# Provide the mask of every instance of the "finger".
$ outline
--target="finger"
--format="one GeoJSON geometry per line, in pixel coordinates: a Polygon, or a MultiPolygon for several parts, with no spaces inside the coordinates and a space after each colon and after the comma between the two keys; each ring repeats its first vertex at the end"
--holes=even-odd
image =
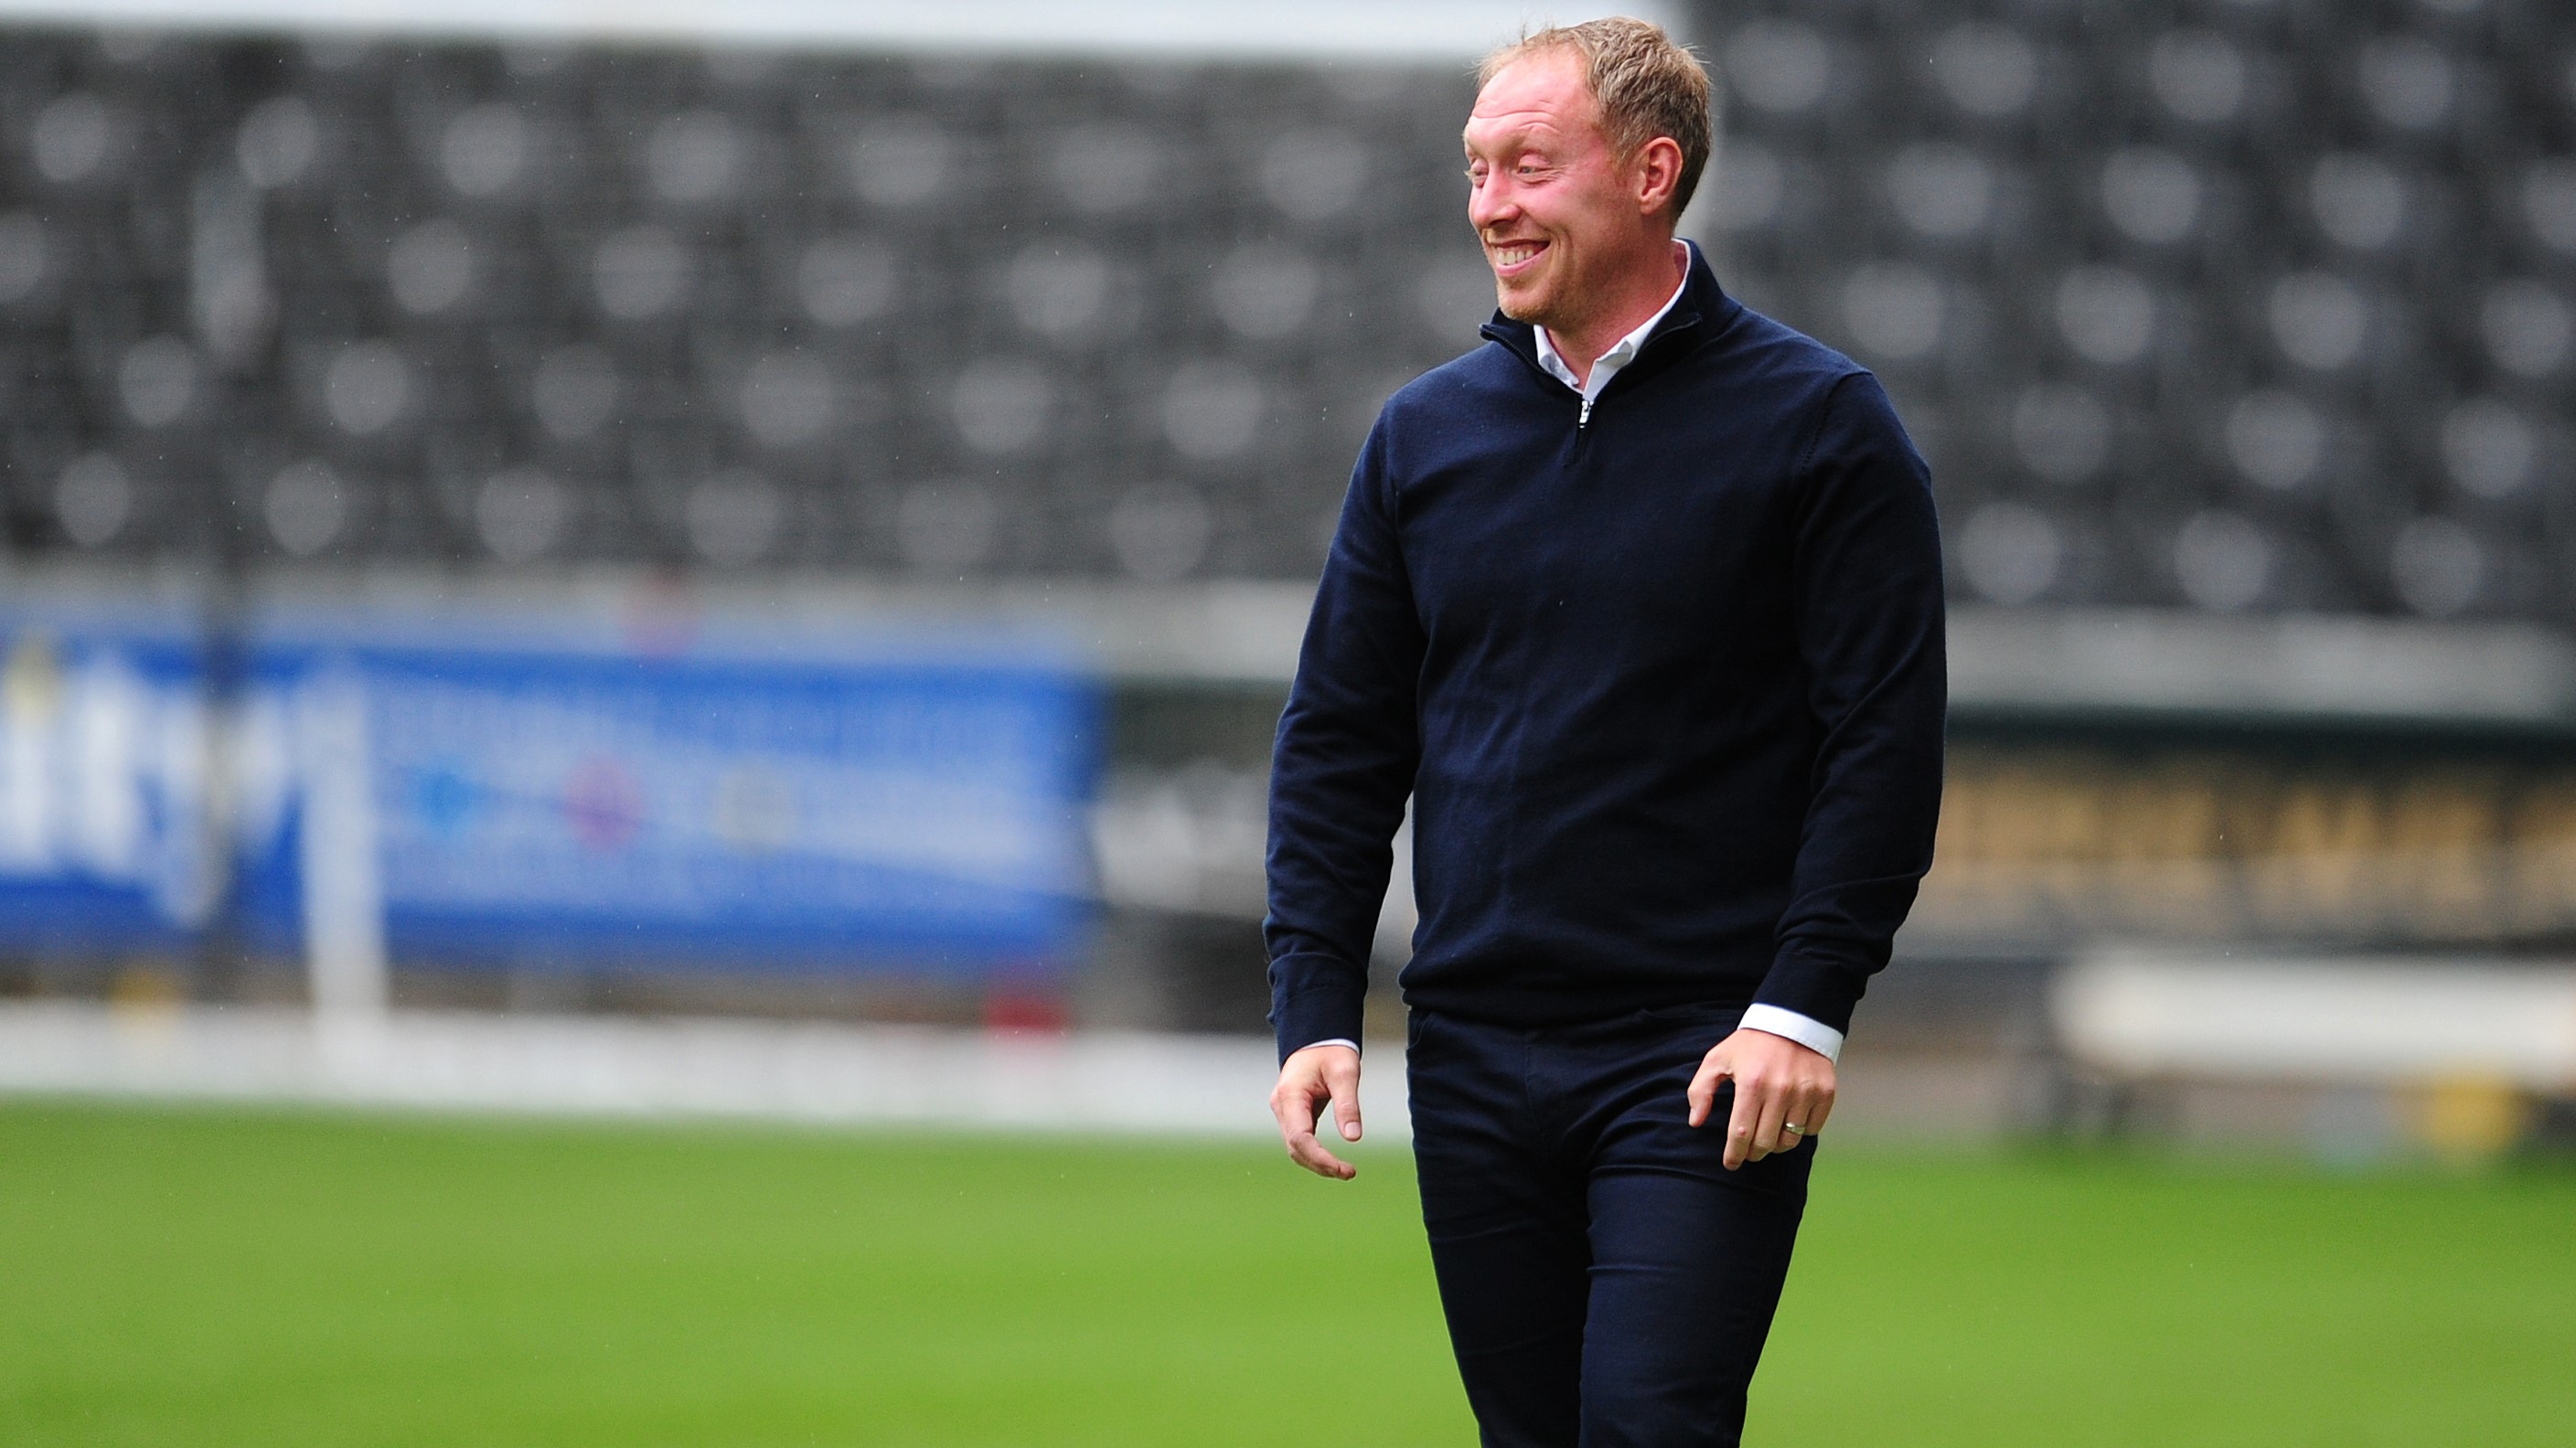
{"type": "Polygon", "coordinates": [[[1324,1177],[1341,1180],[1351,1179],[1356,1173],[1355,1168],[1339,1159],[1323,1146],[1312,1132],[1308,1131],[1289,1138],[1288,1149],[1293,1160],[1306,1169],[1324,1177]]]}
{"type": "Polygon", "coordinates": [[[1361,1108],[1359,1098],[1359,1073],[1355,1064],[1346,1068],[1327,1071],[1326,1078],[1331,1090],[1333,1113],[1341,1138],[1348,1143],[1358,1141],[1362,1134],[1361,1108]]]}
{"type": "Polygon", "coordinates": [[[1336,1092],[1333,1098],[1333,1115],[1341,1138],[1346,1142],[1357,1142],[1362,1136],[1361,1114],[1355,1086],[1336,1092]]]}
{"type": "Polygon", "coordinates": [[[1688,1123],[1693,1129],[1703,1125],[1711,1114],[1720,1084],[1729,1074],[1726,1058],[1721,1057],[1719,1048],[1713,1048],[1701,1065],[1686,1092],[1689,1109],[1688,1123]]]}
{"type": "Polygon", "coordinates": [[[1775,1150],[1786,1153],[1798,1149],[1815,1130],[1819,1119],[1819,1098],[1813,1082],[1801,1081],[1783,1090],[1784,1105],[1781,1130],[1775,1150]],[[1798,1131],[1788,1130],[1792,1123],[1799,1127],[1798,1131]]]}
{"type": "Polygon", "coordinates": [[[1820,1133],[1833,1110],[1835,1102],[1835,1089],[1828,1084],[1817,1091],[1808,1115],[1800,1119],[1807,1125],[1807,1135],[1812,1137],[1820,1133]]]}
{"type": "Polygon", "coordinates": [[[1788,1121],[1793,1089],[1786,1083],[1778,1083],[1761,1093],[1760,1109],[1753,1134],[1752,1158],[1758,1160],[1774,1152],[1783,1151],[1796,1144],[1796,1138],[1782,1130],[1783,1122],[1788,1121]]]}
{"type": "Polygon", "coordinates": [[[1754,1147],[1754,1131],[1758,1125],[1765,1092],[1761,1083],[1751,1082],[1738,1078],[1735,1083],[1734,1099],[1729,1118],[1727,1139],[1722,1163],[1729,1171],[1738,1168],[1748,1159],[1759,1159],[1754,1147]]]}

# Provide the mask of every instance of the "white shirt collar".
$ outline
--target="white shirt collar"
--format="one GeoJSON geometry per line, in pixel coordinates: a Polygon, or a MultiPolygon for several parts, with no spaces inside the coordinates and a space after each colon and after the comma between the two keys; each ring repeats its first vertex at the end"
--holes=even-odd
{"type": "Polygon", "coordinates": [[[1687,242],[1675,242],[1683,249],[1684,271],[1680,285],[1656,313],[1601,355],[1595,362],[1588,377],[1580,380],[1557,352],[1544,326],[1533,327],[1538,360],[1543,369],[1589,401],[1595,399],[1616,373],[1632,361],[1645,340],[1677,305],[1688,286],[1692,256],[1687,242]]]}

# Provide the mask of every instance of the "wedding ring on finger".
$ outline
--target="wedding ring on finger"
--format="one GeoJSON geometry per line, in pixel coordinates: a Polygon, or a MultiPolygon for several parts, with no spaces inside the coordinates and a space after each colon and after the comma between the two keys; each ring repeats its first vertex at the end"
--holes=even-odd
{"type": "Polygon", "coordinates": [[[1790,1134],[1802,1136],[1806,1134],[1806,1128],[1801,1124],[1790,1122],[1784,1122],[1781,1129],[1790,1134]]]}

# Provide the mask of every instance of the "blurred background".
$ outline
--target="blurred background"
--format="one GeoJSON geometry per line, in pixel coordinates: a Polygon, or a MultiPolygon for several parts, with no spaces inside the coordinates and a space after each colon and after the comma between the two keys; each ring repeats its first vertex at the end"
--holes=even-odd
{"type": "MultiPolygon", "coordinates": [[[[1475,58],[1522,23],[1510,4],[500,4],[490,0],[8,0],[0,5],[0,1091],[0,1265],[31,1303],[0,1369],[0,1428],[113,1441],[493,1441],[1272,1442],[1265,1355],[1339,1340],[1356,1442],[1462,1436],[1397,1156],[1320,1217],[1269,1158],[1261,872],[1268,745],[1355,447],[1396,385],[1470,348],[1493,300],[1455,169],[1475,58]],[[731,1121],[710,1137],[190,1111],[309,1102],[731,1121]],[[956,1126],[1239,1138],[1240,1146],[1038,1144],[956,1126]],[[772,1138],[758,1123],[903,1123],[932,1135],[772,1138]]],[[[1878,369],[1933,467],[1948,551],[1955,711],[1939,860],[1850,1041],[1834,1166],[1779,1341],[1852,1368],[1831,1405],[1766,1386],[1756,1414],[1820,1442],[2171,1442],[2554,1441],[2568,1414],[2567,1178],[2534,1165],[2576,1129],[2576,12],[2542,0],[1672,0],[1638,8],[1696,45],[1719,82],[1721,152],[1686,224],[1731,292],[1878,369]],[[2023,1142],[2111,1142],[2074,1167],[2023,1142]],[[2205,1180],[2171,1161],[2272,1163],[2205,1180]]],[[[1402,1140],[1400,968],[1414,920],[1400,867],[1372,963],[1372,1136],[1402,1140]]]]}
{"type": "MultiPolygon", "coordinates": [[[[1350,457],[1389,390],[1470,345],[1492,297],[1451,173],[1472,58],[1518,18],[1477,5],[1275,11],[799,8],[593,16],[245,6],[73,26],[32,13],[10,22],[0,146],[0,367],[7,644],[0,728],[0,983],[22,998],[699,1017],[1258,1035],[1266,998],[1258,933],[1265,753],[1350,457]]],[[[2066,4],[1666,6],[1721,80],[1724,144],[1688,224],[1733,292],[1878,368],[1935,468],[1954,579],[1955,755],[1938,865],[1855,1042],[1905,1084],[1855,1096],[1854,1120],[1968,1132],[2122,1122],[2393,1147],[2424,1125],[2381,1088],[2447,1083],[2489,1148],[2548,1131],[2576,1065],[2567,975],[2530,967],[2576,927],[2576,507],[2567,408],[2576,325],[2576,27],[2549,7],[2496,0],[2066,4]],[[2272,1076],[2303,985],[2352,1000],[2336,960],[2406,1001],[2461,999],[2421,969],[2468,969],[2493,997],[2394,1080],[2379,1035],[2423,1033],[2417,1005],[2328,1031],[2291,1094],[2145,1090],[2147,1078],[2272,1076]]],[[[1385,1029],[1412,919],[1400,877],[1380,937],[1385,1029]]]]}
{"type": "MultiPolygon", "coordinates": [[[[1259,936],[1265,752],[1350,458],[1388,391],[1472,344],[1492,296],[1451,175],[1473,58],[1519,18],[1480,4],[1282,9],[755,6],[740,13],[230,5],[10,20],[0,95],[0,613],[0,987],[32,1001],[76,1074],[102,1001],[388,1019],[728,1019],[1257,1037],[1266,1000],[1259,936]]],[[[1879,368],[1935,469],[1954,580],[1955,752],[1938,866],[1856,1038],[1854,1123],[1938,1133],[2150,1127],[2359,1150],[2498,1150],[2565,1130],[2576,1021],[2560,951],[2576,918],[2576,491],[2568,408],[2576,309],[2576,22],[2520,0],[1836,3],[1662,6],[1720,78],[1724,145],[1688,227],[1738,295],[1879,368]]],[[[1379,940],[1383,1032],[1412,919],[1400,871],[1379,940]]]]}

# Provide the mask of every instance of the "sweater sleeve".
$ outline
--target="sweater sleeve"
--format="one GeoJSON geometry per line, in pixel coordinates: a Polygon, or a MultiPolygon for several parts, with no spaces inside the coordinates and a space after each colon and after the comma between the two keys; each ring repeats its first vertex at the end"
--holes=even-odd
{"type": "Polygon", "coordinates": [[[1791,509],[1795,627],[1808,703],[1819,737],[1789,904],[1780,919],[1773,962],[1755,999],[1845,1032],[1870,975],[1883,968],[1932,855],[1940,798],[1946,694],[1941,551],[1927,468],[1907,438],[1880,383],[1864,372],[1844,378],[1830,394],[1795,484],[1791,509]]]}
{"type": "Polygon", "coordinates": [[[1267,855],[1268,913],[1264,928],[1280,1057],[1321,1039],[1359,1039],[1372,938],[1390,876],[1392,846],[1415,775],[1420,750],[1416,694],[1425,641],[1399,548],[1386,421],[1382,416],[1361,452],[1328,556],[1274,748],[1267,855]]]}

